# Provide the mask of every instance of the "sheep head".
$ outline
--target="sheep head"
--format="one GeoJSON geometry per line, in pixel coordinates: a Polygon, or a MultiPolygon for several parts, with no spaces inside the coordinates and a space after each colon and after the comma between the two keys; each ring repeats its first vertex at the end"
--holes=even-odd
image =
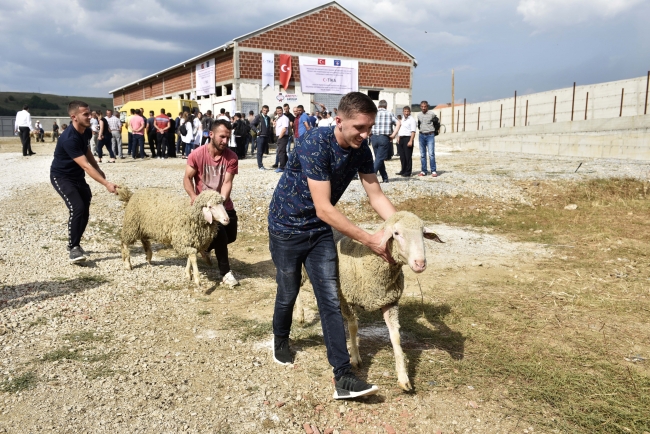
{"type": "Polygon", "coordinates": [[[424,242],[424,238],[432,240],[440,243],[444,243],[432,230],[424,226],[422,220],[412,213],[405,211],[399,211],[385,221],[383,226],[384,236],[381,243],[391,242],[391,253],[398,265],[403,265],[408,264],[411,269],[417,273],[423,272],[427,267],[424,242]]]}
{"type": "Polygon", "coordinates": [[[196,198],[193,205],[194,209],[200,209],[204,217],[208,224],[212,224],[215,220],[223,225],[228,225],[229,221],[229,217],[223,204],[224,199],[218,192],[210,190],[203,190],[196,198]]]}

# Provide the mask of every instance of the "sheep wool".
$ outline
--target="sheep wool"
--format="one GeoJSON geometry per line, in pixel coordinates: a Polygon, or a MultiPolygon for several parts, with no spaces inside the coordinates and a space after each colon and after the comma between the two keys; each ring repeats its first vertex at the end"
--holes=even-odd
{"type": "Polygon", "coordinates": [[[206,249],[216,234],[218,229],[217,220],[213,218],[212,223],[208,223],[205,216],[204,208],[211,209],[218,206],[222,208],[223,198],[218,192],[207,190],[197,196],[192,206],[188,198],[166,190],[153,188],[139,190],[132,194],[128,189],[121,188],[117,190],[119,199],[127,203],[125,211],[121,236],[122,246],[122,257],[126,268],[131,270],[129,246],[138,240],[142,242],[149,264],[152,256],[151,241],[155,241],[163,244],[171,245],[180,255],[188,256],[188,262],[185,273],[191,278],[189,271],[191,264],[194,268],[194,281],[198,285],[198,269],[196,265],[196,253],[206,249]]]}

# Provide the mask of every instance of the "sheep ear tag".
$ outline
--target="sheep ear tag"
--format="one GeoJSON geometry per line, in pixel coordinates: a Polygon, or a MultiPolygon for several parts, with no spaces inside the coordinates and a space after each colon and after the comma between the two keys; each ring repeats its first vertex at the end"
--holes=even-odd
{"type": "Polygon", "coordinates": [[[424,238],[440,243],[444,243],[445,242],[441,240],[436,233],[429,229],[425,227],[423,233],[424,238]]]}
{"type": "Polygon", "coordinates": [[[205,220],[210,224],[212,224],[213,220],[213,216],[211,211],[210,211],[209,207],[203,207],[202,210],[205,220]]]}

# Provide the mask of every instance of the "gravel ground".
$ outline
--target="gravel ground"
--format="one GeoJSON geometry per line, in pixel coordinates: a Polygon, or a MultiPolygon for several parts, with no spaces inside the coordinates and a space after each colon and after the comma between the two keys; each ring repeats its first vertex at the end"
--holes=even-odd
{"type": "MultiPolygon", "coordinates": [[[[275,366],[270,356],[269,331],[274,292],[274,271],[265,242],[266,208],[279,175],[269,171],[259,172],[253,159],[242,160],[232,195],[240,218],[240,239],[231,246],[232,266],[242,285],[232,290],[213,284],[220,278],[217,270],[201,263],[202,287],[198,288],[184,280],[185,260],[163,245],[154,245],[154,264],[149,266],[139,245],[132,248],[133,271],[122,269],[118,240],[123,210],[116,198],[90,180],[94,197],[90,221],[82,243],[93,259],[82,266],[68,266],[65,247],[67,210],[48,182],[52,145],[35,145],[36,156],[25,158],[15,152],[15,141],[0,141],[0,199],[0,378],[5,392],[0,394],[0,432],[230,432],[235,433],[356,432],[540,432],[521,424],[496,404],[481,401],[477,390],[456,391],[433,386],[434,380],[416,385],[416,394],[403,394],[397,386],[391,364],[372,363],[363,373],[382,388],[379,396],[349,403],[332,401],[331,375],[317,325],[296,335],[296,364],[291,368],[275,366]]],[[[518,180],[579,179],[608,176],[649,177],[648,165],[629,162],[504,154],[456,153],[438,149],[439,178],[393,179],[382,187],[393,201],[429,195],[473,195],[487,197],[499,202],[528,202],[518,180]]],[[[447,242],[443,247],[426,244],[431,254],[440,253],[439,258],[420,278],[424,283],[451,269],[463,274],[480,263],[485,268],[531,262],[552,253],[536,245],[516,244],[485,232],[437,225],[436,229],[447,242]]],[[[131,187],[164,187],[182,193],[183,159],[136,161],[127,159],[102,166],[111,181],[131,187]]],[[[360,336],[387,344],[375,357],[392,359],[385,326],[361,324],[360,336]]],[[[443,361],[450,355],[435,348],[423,348],[419,363],[443,361]]],[[[365,196],[359,183],[354,182],[341,201],[356,204],[365,196]]],[[[406,297],[419,296],[408,271],[406,297]]],[[[397,172],[399,161],[388,161],[389,174],[397,172]]],[[[417,345],[405,335],[404,345],[417,345]]]]}

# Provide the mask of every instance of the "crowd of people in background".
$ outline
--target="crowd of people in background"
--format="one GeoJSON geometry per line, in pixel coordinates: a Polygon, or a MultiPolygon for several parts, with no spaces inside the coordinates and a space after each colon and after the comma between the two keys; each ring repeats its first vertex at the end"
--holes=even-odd
{"type": "MultiPolygon", "coordinates": [[[[284,171],[290,154],[300,137],[310,130],[316,128],[331,128],[336,125],[337,107],[329,111],[324,104],[314,103],[315,111],[307,112],[302,104],[292,107],[286,103],[270,113],[270,108],[265,104],[259,113],[250,110],[247,115],[239,112],[232,114],[222,108],[216,117],[210,109],[203,113],[196,108],[191,111],[182,111],[175,117],[163,109],[157,114],[150,110],[146,118],[144,109],[131,109],[123,119],[111,110],[95,110],[91,112],[90,127],[91,132],[90,147],[98,162],[102,163],[106,152],[109,156],[108,163],[114,163],[117,158],[123,159],[122,130],[126,127],[128,139],[126,155],[133,159],[154,158],[163,159],[180,157],[186,159],[193,150],[204,145],[210,140],[209,133],[215,120],[229,121],[233,129],[228,147],[232,149],[240,160],[250,157],[256,157],[258,170],[267,170],[263,163],[264,156],[269,154],[269,145],[276,144],[275,163],[270,167],[280,174],[284,171]]],[[[374,155],[375,170],[385,183],[389,180],[384,161],[392,159],[395,144],[401,167],[397,175],[404,177],[412,177],[412,156],[416,132],[419,131],[419,143],[421,166],[420,176],[437,176],[434,146],[437,125],[437,118],[424,100],[420,105],[421,111],[412,117],[410,107],[404,107],[400,115],[387,111],[387,101],[381,100],[378,104],[378,112],[370,140],[374,155]]],[[[44,141],[44,127],[38,119],[32,127],[29,109],[26,105],[16,118],[16,133],[20,134],[24,156],[34,155],[30,142],[30,134],[36,134],[36,141],[44,141]]],[[[56,141],[68,125],[52,123],[52,142],[56,141]]]]}

